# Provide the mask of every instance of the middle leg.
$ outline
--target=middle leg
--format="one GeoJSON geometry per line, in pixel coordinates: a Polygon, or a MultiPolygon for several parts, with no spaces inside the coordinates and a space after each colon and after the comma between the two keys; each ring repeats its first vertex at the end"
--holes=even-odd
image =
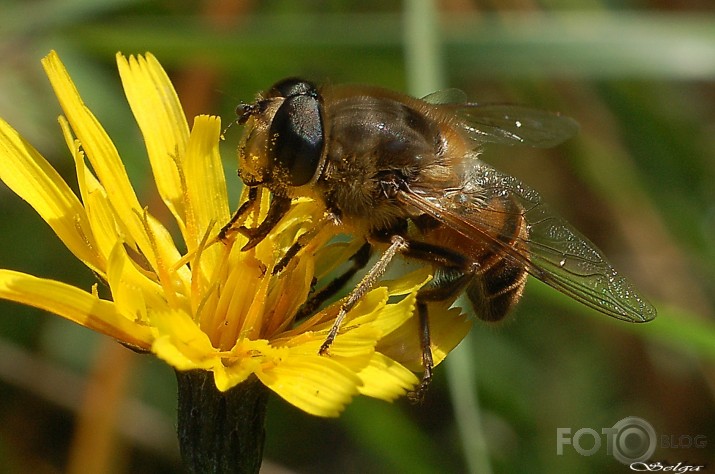
{"type": "Polygon", "coordinates": [[[391,244],[375,264],[362,279],[356,287],[350,293],[347,298],[341,306],[338,314],[325,340],[319,350],[319,354],[323,355],[327,354],[347,314],[357,303],[374,285],[382,276],[385,272],[388,265],[397,254],[404,251],[408,245],[406,239],[400,235],[393,235],[391,238],[391,244]]]}

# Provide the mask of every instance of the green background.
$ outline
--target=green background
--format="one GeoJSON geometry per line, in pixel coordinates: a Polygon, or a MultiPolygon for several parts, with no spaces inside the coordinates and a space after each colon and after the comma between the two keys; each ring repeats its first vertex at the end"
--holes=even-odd
{"type": "MultiPolygon", "coordinates": [[[[564,113],[581,123],[581,135],[552,151],[490,146],[482,158],[540,191],[548,202],[600,246],[620,271],[630,277],[658,308],[659,318],[643,326],[611,320],[532,280],[512,319],[494,328],[477,322],[467,339],[438,370],[424,405],[356,398],[339,420],[313,418],[275,398],[269,406],[265,472],[629,472],[602,448],[591,456],[582,456],[567,444],[557,456],[557,429],[608,428],[629,415],[646,419],[658,434],[654,461],[715,466],[715,276],[715,12],[710,1],[445,0],[434,4],[418,1],[289,1],[207,2],[50,0],[29,2],[5,0],[0,17],[0,115],[27,137],[75,187],[71,160],[55,120],[60,110],[38,61],[51,49],[57,50],[85,100],[116,142],[140,196],[156,215],[168,217],[153,188],[143,143],[122,93],[114,61],[114,53],[154,53],[172,77],[188,116],[209,112],[231,122],[236,104],[281,78],[297,74],[322,82],[367,82],[422,95],[438,87],[461,87],[474,101],[517,103],[564,113]],[[707,447],[687,446],[698,435],[707,447]]],[[[0,301],[0,472],[181,472],[175,435],[175,380],[171,369],[152,357],[136,355],[104,337],[38,311],[0,301]]],[[[89,287],[96,281],[68,252],[30,207],[0,184],[0,266],[89,287]]],[[[223,153],[234,206],[241,186],[234,173],[238,127],[228,132],[223,153]]],[[[585,435],[581,447],[592,448],[593,438],[585,435]]]]}

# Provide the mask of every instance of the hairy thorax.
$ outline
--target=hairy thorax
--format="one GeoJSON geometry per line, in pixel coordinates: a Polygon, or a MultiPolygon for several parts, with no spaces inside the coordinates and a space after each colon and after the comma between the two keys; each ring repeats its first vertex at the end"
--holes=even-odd
{"type": "MultiPolygon", "coordinates": [[[[384,183],[393,180],[418,188],[448,185],[456,179],[452,167],[455,153],[454,146],[445,135],[451,133],[452,128],[440,123],[424,109],[424,105],[403,103],[388,97],[377,97],[365,95],[354,95],[333,102],[326,112],[330,125],[327,153],[324,171],[318,184],[322,188],[327,207],[339,216],[343,216],[367,229],[376,230],[389,228],[401,219],[414,217],[414,211],[396,202],[385,190],[384,183]]],[[[464,155],[464,150],[459,150],[460,158],[464,155]]]]}

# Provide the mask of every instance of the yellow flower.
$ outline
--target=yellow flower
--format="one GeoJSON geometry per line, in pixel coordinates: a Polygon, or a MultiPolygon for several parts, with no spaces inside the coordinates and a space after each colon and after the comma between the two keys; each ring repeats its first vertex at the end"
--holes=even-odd
{"type": "MultiPolygon", "coordinates": [[[[334,242],[336,229],[329,227],[319,233],[283,271],[273,276],[271,269],[296,239],[322,217],[323,209],[311,200],[299,200],[265,240],[249,251],[240,251],[247,239],[239,235],[225,244],[215,238],[230,216],[223,170],[218,148],[221,128],[218,117],[196,116],[191,131],[168,77],[152,55],[126,58],[118,53],[117,64],[127,98],[142,133],[159,195],[176,221],[183,242],[178,246],[170,233],[137,198],[113,142],[83,102],[56,53],[52,52],[42,61],[65,115],[58,120],[75,164],[80,194],[76,195],[45,159],[4,121],[0,120],[0,179],[39,213],[70,251],[107,284],[112,295],[102,297],[96,285],[88,290],[10,270],[0,269],[0,297],[47,310],[137,349],[150,351],[180,371],[198,369],[212,372],[217,389],[225,392],[254,374],[263,384],[289,402],[311,414],[335,417],[356,393],[391,401],[416,385],[420,356],[416,318],[412,318],[417,290],[431,278],[427,270],[420,270],[372,289],[350,313],[327,357],[317,354],[337,313],[337,303],[300,322],[293,318],[308,296],[314,277],[321,281],[354,253],[361,242],[334,242]]],[[[458,310],[435,309],[431,314],[434,358],[437,363],[463,338],[470,325],[458,310]]],[[[247,217],[246,226],[256,225],[266,213],[269,195],[263,192],[257,210],[247,217]]]]}

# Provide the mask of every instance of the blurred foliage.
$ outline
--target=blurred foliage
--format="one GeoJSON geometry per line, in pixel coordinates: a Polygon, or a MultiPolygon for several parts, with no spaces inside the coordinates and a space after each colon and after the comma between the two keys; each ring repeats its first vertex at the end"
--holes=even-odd
{"type": "MultiPolygon", "coordinates": [[[[603,448],[587,458],[568,446],[557,456],[557,427],[606,429],[628,415],[648,419],[659,435],[706,435],[707,447],[666,447],[660,437],[654,460],[714,466],[715,299],[715,12],[706,0],[616,1],[444,0],[438,3],[436,46],[440,60],[427,73],[483,102],[513,102],[560,111],[577,119],[583,127],[579,137],[556,149],[545,151],[488,147],[484,159],[530,184],[609,255],[614,263],[651,297],[660,312],[656,322],[632,326],[600,316],[533,280],[512,320],[495,328],[477,323],[464,347],[437,370],[435,381],[423,406],[357,399],[339,420],[315,419],[273,399],[268,420],[265,472],[465,472],[473,455],[495,472],[626,472],[603,448]],[[445,376],[466,359],[468,377],[445,376]],[[473,414],[463,411],[478,397],[473,414]]],[[[0,114],[34,144],[74,184],[72,164],[55,121],[59,109],[38,62],[50,49],[57,49],[84,98],[117,143],[135,185],[155,214],[164,213],[152,187],[145,152],[115,72],[114,53],[154,53],[172,76],[188,115],[211,112],[231,122],[235,105],[284,76],[299,75],[327,82],[368,82],[420,94],[420,63],[406,52],[421,48],[404,28],[404,9],[421,2],[348,1],[169,1],[4,0],[0,26],[0,114]]],[[[175,383],[170,369],[151,357],[136,355],[115,365],[115,344],[63,321],[20,306],[0,303],[0,472],[97,472],[180,472],[174,435],[175,383]],[[105,411],[119,413],[109,450],[102,460],[96,445],[82,441],[77,426],[95,426],[85,413],[92,396],[115,398],[89,390],[106,377],[128,377],[128,384],[105,411]]],[[[0,266],[90,287],[95,278],[71,257],[33,211],[5,188],[0,186],[0,266]]],[[[226,173],[236,201],[239,187],[234,160],[238,131],[230,130],[225,143],[226,173]]]]}

